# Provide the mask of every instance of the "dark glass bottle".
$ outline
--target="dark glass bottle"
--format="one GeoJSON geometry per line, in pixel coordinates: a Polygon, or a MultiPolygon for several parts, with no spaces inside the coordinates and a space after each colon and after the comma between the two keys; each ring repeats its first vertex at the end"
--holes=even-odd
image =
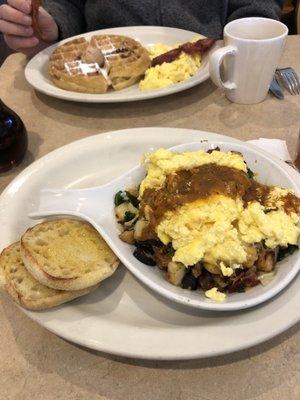
{"type": "Polygon", "coordinates": [[[27,132],[25,127],[20,117],[14,112],[9,108],[0,100],[0,173],[7,171],[13,167],[19,164],[23,159],[26,153],[28,144],[27,132]]]}

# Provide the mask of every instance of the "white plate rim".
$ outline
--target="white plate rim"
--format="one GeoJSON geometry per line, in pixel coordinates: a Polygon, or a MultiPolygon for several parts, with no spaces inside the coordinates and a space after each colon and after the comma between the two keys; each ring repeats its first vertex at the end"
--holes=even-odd
{"type": "MultiPolygon", "coordinates": [[[[132,350],[108,348],[105,344],[100,345],[93,341],[87,340],[73,332],[69,333],[58,327],[54,328],[50,325],[46,323],[41,323],[36,313],[21,309],[32,319],[40,324],[50,331],[64,338],[65,339],[95,350],[130,358],[150,359],[161,360],[173,360],[194,359],[203,358],[227,354],[251,347],[266,341],[280,334],[298,322],[300,317],[296,312],[292,319],[287,323],[282,325],[279,329],[270,331],[259,338],[250,338],[247,342],[232,346],[222,350],[210,350],[206,352],[197,353],[197,351],[193,354],[175,353],[166,355],[152,354],[145,354],[138,351],[136,353],[132,350]]],[[[26,175],[31,173],[35,167],[42,167],[44,161],[51,157],[55,157],[61,152],[71,147],[81,146],[83,142],[98,140],[98,137],[106,135],[104,134],[92,136],[71,143],[51,152],[28,167],[12,181],[2,193],[0,197],[0,205],[4,196],[10,191],[12,186],[19,183],[26,175]]],[[[105,133],[110,137],[113,135],[123,135],[127,132],[146,130],[152,131],[157,130],[161,131],[170,130],[185,133],[187,129],[165,128],[135,128],[105,133]]],[[[188,131],[200,134],[205,134],[215,136],[212,140],[241,142],[239,140],[232,138],[208,132],[193,130],[188,131]]],[[[282,162],[282,164],[290,174],[299,179],[300,184],[300,179],[297,174],[288,166],[282,162]]],[[[256,147],[250,144],[250,147],[256,147]]],[[[264,307],[264,304],[259,307],[264,307]]],[[[299,284],[299,280],[296,282],[299,284]]]]}
{"type": "Polygon", "coordinates": [[[222,351],[216,350],[202,351],[199,354],[196,350],[193,354],[177,353],[175,350],[173,354],[163,355],[155,353],[142,353],[141,351],[135,352],[132,349],[128,350],[123,349],[121,350],[106,345],[100,346],[91,340],[85,340],[79,335],[75,333],[69,334],[65,330],[61,330],[41,323],[35,313],[22,308],[17,305],[18,308],[22,311],[32,320],[52,333],[70,342],[95,351],[131,359],[167,361],[194,360],[224,356],[254,347],[266,342],[267,342],[280,335],[294,326],[300,321],[300,317],[296,318],[287,324],[282,326],[282,328],[260,337],[259,340],[253,338],[253,339],[248,340],[247,344],[243,343],[229,347],[222,351]]]}
{"type": "MultiPolygon", "coordinates": [[[[109,93],[103,94],[89,94],[73,92],[64,90],[57,87],[53,84],[51,84],[52,91],[40,84],[40,82],[36,82],[33,71],[35,70],[37,63],[39,66],[39,57],[44,54],[48,55],[58,46],[72,39],[80,37],[87,37],[93,34],[104,34],[108,33],[115,34],[126,34],[130,37],[130,33],[129,29],[132,29],[144,31],[149,29],[154,31],[163,29],[168,32],[180,32],[191,35],[189,36],[199,35],[198,33],[177,28],[154,26],[134,26],[130,27],[120,27],[97,30],[74,36],[54,44],[43,50],[32,58],[27,64],[25,68],[25,77],[28,83],[37,91],[52,97],[68,101],[94,103],[115,103],[141,101],[166,96],[189,89],[209,79],[210,78],[208,63],[202,68],[200,68],[200,74],[181,82],[173,85],[166,88],[149,91],[139,92],[135,95],[126,95],[126,91],[122,96],[122,91],[120,91],[118,97],[114,91],[114,97],[110,97],[109,93]]],[[[213,50],[218,47],[220,42],[219,42],[209,51],[208,55],[213,50]]]]}

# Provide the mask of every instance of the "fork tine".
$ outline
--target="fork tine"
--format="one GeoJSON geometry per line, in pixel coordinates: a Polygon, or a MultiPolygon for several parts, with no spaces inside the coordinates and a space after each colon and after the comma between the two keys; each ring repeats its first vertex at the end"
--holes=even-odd
{"type": "Polygon", "coordinates": [[[289,89],[287,83],[284,76],[283,75],[282,70],[280,69],[276,69],[275,74],[276,79],[279,84],[280,85],[287,89],[288,91],[289,89]]]}
{"type": "Polygon", "coordinates": [[[288,70],[287,73],[287,75],[291,83],[293,89],[294,95],[299,94],[298,88],[297,86],[297,82],[293,73],[293,70],[288,70]]]}
{"type": "Polygon", "coordinates": [[[298,76],[296,72],[293,68],[289,67],[285,67],[287,68],[277,68],[275,74],[276,78],[280,80],[283,85],[290,93],[290,94],[294,95],[300,94],[300,81],[298,76]]]}
{"type": "Polygon", "coordinates": [[[291,86],[288,81],[286,77],[285,70],[283,69],[279,69],[275,72],[278,74],[280,80],[286,89],[291,93],[292,93],[291,88],[292,90],[291,86]]]}
{"type": "Polygon", "coordinates": [[[300,93],[300,83],[299,78],[295,70],[291,69],[290,72],[291,70],[291,75],[295,83],[296,90],[299,95],[300,93]]]}
{"type": "Polygon", "coordinates": [[[294,85],[295,86],[293,81],[292,80],[290,76],[290,74],[285,71],[284,72],[283,74],[288,85],[289,90],[292,95],[297,93],[296,92],[294,85]]]}

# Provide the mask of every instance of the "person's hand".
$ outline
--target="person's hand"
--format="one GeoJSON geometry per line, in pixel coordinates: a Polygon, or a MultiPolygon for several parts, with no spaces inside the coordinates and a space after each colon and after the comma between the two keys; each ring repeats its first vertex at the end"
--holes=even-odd
{"type": "Polygon", "coordinates": [[[58,38],[58,28],[56,23],[52,16],[40,6],[38,16],[40,28],[47,43],[41,43],[39,39],[34,34],[32,26],[32,19],[30,15],[31,11],[31,0],[8,0],[6,4],[0,6],[0,32],[3,32],[5,41],[11,49],[22,52],[28,55],[32,55],[39,51],[41,48],[46,47],[50,43],[54,43],[58,38]]]}

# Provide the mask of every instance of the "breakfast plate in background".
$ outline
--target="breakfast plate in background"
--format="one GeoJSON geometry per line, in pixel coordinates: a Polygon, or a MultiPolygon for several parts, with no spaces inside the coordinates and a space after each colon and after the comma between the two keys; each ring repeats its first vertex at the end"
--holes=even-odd
{"type": "MultiPolygon", "coordinates": [[[[24,312],[47,329],[69,340],[87,347],[106,352],[130,357],[154,359],[182,359],[206,357],[228,353],[249,347],[267,340],[289,328],[299,320],[298,306],[300,301],[299,278],[295,278],[289,286],[273,299],[255,308],[244,311],[218,313],[211,311],[196,310],[170,301],[148,289],[123,268],[119,268],[112,278],[104,282],[100,289],[81,299],[46,312],[24,312]],[[181,342],[184,333],[184,344],[181,342]]],[[[138,163],[142,154],[160,147],[170,147],[178,144],[206,140],[218,142],[242,143],[234,139],[206,132],[166,128],[141,128],[93,136],[71,144],[55,151],[34,163],[15,179],[3,193],[0,200],[0,215],[1,225],[7,228],[1,232],[0,243],[1,249],[17,239],[34,222],[28,218],[28,214],[36,209],[40,189],[47,187],[79,188],[103,184],[120,175],[138,163]]],[[[291,168],[278,161],[282,167],[300,186],[300,178],[291,168]]]]}
{"type": "MultiPolygon", "coordinates": [[[[74,38],[68,38],[68,39],[53,45],[42,51],[33,58],[27,65],[25,69],[25,76],[30,85],[40,92],[61,99],[79,102],[104,103],[125,102],[143,100],[160,97],[186,90],[203,82],[209,78],[209,71],[208,62],[209,54],[219,45],[216,44],[203,56],[200,68],[193,76],[183,81],[161,89],[140,91],[138,84],[129,87],[119,91],[109,91],[103,94],[81,93],[65,90],[58,87],[53,84],[49,76],[48,71],[49,58],[53,51],[60,45],[69,41],[74,38]]],[[[146,48],[158,43],[162,43],[168,45],[187,42],[199,34],[194,32],[173,28],[150,26],[137,26],[135,27],[126,27],[114,28],[90,32],[73,37],[81,37],[89,39],[94,35],[100,35],[107,34],[128,36],[140,42],[146,48]]]]}

